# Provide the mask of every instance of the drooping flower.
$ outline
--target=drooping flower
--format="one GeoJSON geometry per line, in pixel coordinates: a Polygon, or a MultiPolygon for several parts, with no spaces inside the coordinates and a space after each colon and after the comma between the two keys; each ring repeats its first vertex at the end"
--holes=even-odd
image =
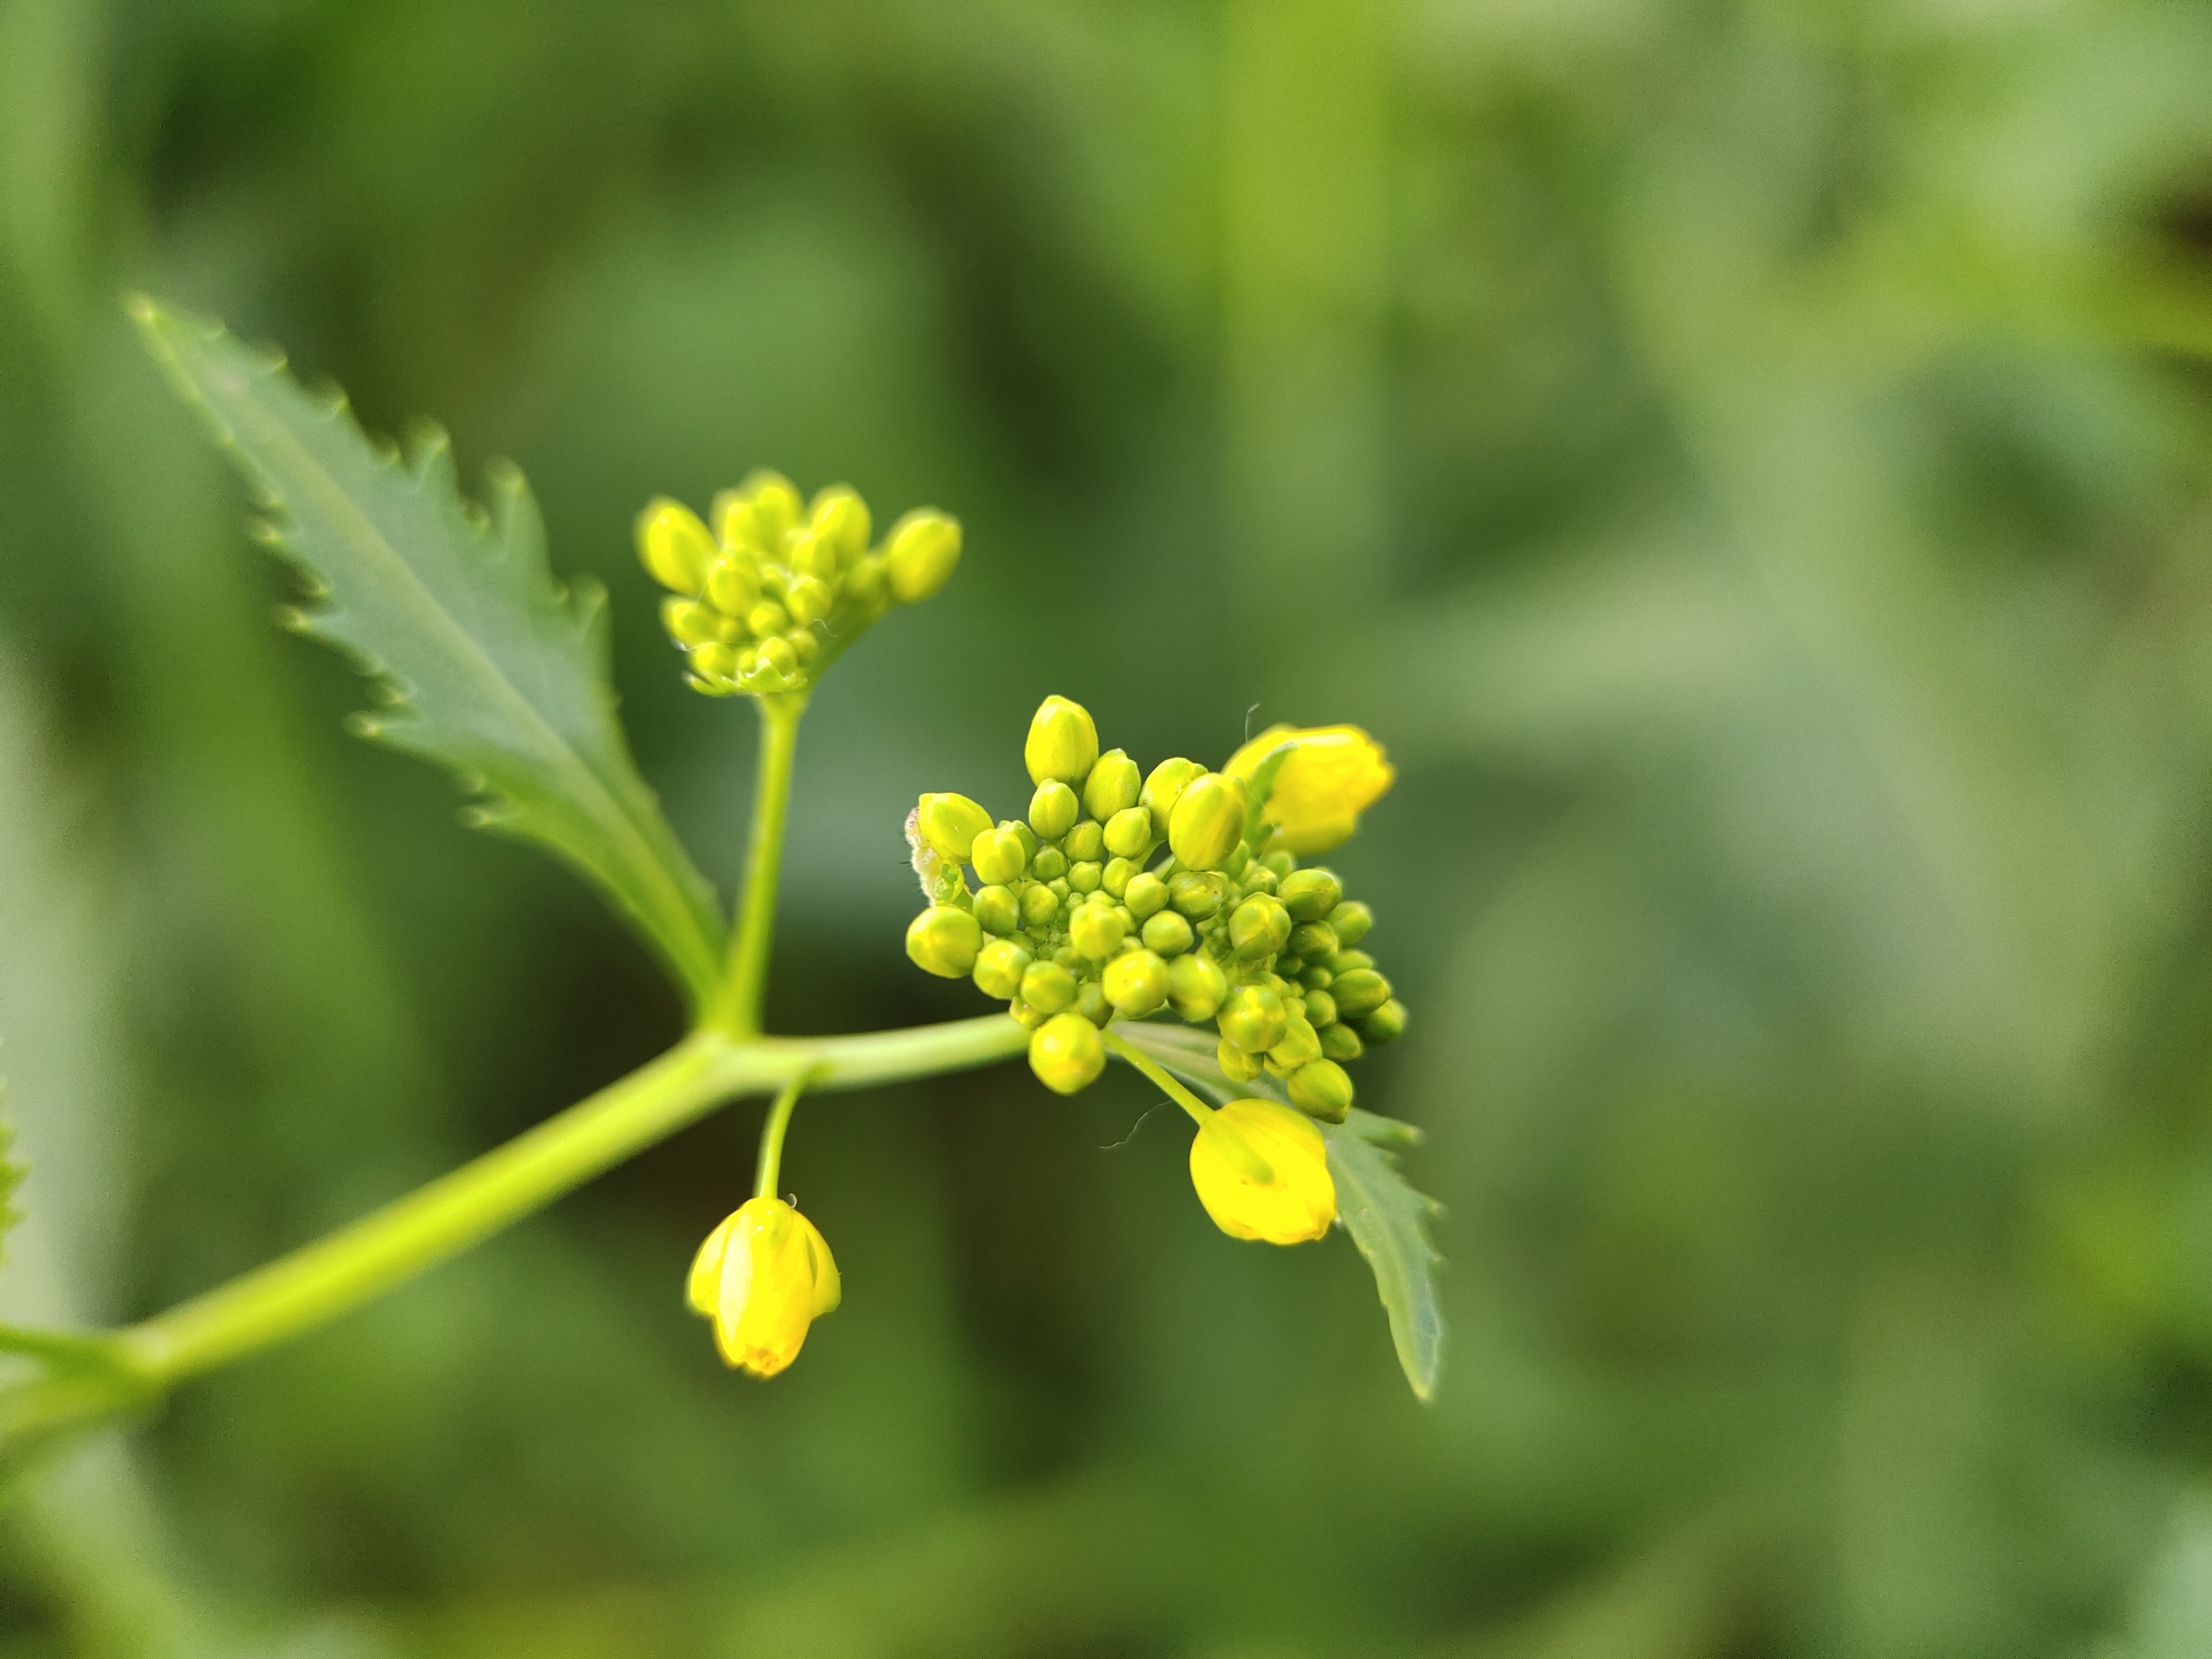
{"type": "Polygon", "coordinates": [[[1321,1133],[1304,1115],[1271,1100],[1247,1098],[1231,1102],[1214,1113],[1193,1142],[1189,1160],[1192,1180],[1201,1203],[1221,1230],[1237,1238],[1290,1245],[1324,1237],[1336,1213],[1335,1192],[1321,1133]],[[1268,1171],[1266,1180],[1259,1179],[1253,1155],[1268,1171]]]}
{"type": "Polygon", "coordinates": [[[1223,769],[1229,776],[1249,779],[1273,752],[1288,744],[1292,749],[1277,772],[1261,818],[1277,830],[1273,844],[1300,856],[1327,851],[1348,840],[1356,830],[1358,816],[1390,787],[1395,775],[1382,746],[1360,728],[1347,725],[1299,730],[1279,724],[1240,747],[1223,769]]]}
{"type": "Polygon", "coordinates": [[[720,1352],[726,1364],[763,1378],[780,1373],[798,1355],[812,1321],[835,1310],[842,1296],[839,1274],[827,1243],[811,1222],[781,1198],[755,1197],[724,1219],[702,1243],[690,1273],[687,1297],[691,1308],[712,1320],[720,1352]]]}

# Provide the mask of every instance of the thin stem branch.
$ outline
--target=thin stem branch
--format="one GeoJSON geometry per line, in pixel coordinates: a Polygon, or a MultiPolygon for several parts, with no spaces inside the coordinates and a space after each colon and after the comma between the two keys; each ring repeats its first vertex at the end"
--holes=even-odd
{"type": "Polygon", "coordinates": [[[793,1076],[773,1103],[765,1122],[760,1145],[754,1196],[772,1198],[775,1194],[784,1145],[792,1115],[800,1096],[813,1080],[813,1073],[808,1072],[793,1076]]]}
{"type": "Polygon", "coordinates": [[[772,945],[781,855],[799,726],[807,703],[804,692],[760,697],[762,744],[757,763],[753,815],[744,886],[722,982],[709,1006],[707,1023],[739,1038],[757,1036],[772,945]]]}

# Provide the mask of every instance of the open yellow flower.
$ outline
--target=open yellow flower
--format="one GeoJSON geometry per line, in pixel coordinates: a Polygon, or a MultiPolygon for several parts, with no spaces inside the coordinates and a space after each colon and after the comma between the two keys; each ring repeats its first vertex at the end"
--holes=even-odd
{"type": "Polygon", "coordinates": [[[1336,1214],[1335,1193],[1321,1133],[1305,1115],[1263,1097],[1232,1101],[1212,1115],[1194,1141],[1189,1158],[1191,1176],[1200,1202],[1218,1226],[1233,1237],[1287,1245],[1323,1237],[1336,1214]],[[1230,1138],[1237,1136],[1270,1172],[1267,1180],[1258,1180],[1249,1156],[1242,1157],[1230,1138]]]}
{"type": "Polygon", "coordinates": [[[1277,830],[1273,844],[1299,856],[1325,852],[1348,840],[1356,830],[1358,816],[1390,787],[1395,775],[1382,747],[1362,729],[1350,725],[1300,729],[1278,724],[1239,748],[1223,769],[1230,776],[1249,780],[1273,751],[1288,744],[1293,750],[1279,767],[1261,817],[1277,830]]]}
{"type": "Polygon", "coordinates": [[[719,1350],[726,1364],[761,1377],[772,1376],[788,1366],[799,1351],[812,1320],[835,1310],[841,1297],[840,1277],[826,1243],[811,1222],[780,1198],[755,1197],[730,1215],[708,1237],[694,1261],[688,1283],[688,1299],[692,1309],[713,1320],[719,1350]]]}

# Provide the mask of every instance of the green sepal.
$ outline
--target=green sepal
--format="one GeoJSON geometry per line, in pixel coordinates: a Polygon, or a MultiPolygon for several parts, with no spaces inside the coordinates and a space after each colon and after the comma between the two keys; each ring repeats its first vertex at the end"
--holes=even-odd
{"type": "MultiPolygon", "coordinates": [[[[1442,1206],[1410,1186],[1396,1165],[1395,1151],[1420,1146],[1423,1133],[1414,1126],[1353,1108],[1342,1125],[1318,1124],[1337,1189],[1339,1218],[1373,1272],[1402,1370],[1415,1396],[1425,1404],[1433,1401],[1439,1381],[1446,1334],[1435,1281],[1443,1260],[1428,1237],[1428,1224],[1443,1215],[1442,1206]]],[[[1115,1027],[1120,1036],[1218,1103],[1257,1096],[1291,1104],[1281,1082],[1264,1074],[1247,1082],[1233,1082],[1220,1073],[1210,1039],[1200,1030],[1156,1022],[1132,1022],[1115,1027]]]]}
{"type": "Polygon", "coordinates": [[[1278,774],[1293,751],[1296,745],[1285,743],[1269,753],[1247,779],[1248,803],[1243,840],[1247,846],[1258,849],[1272,834],[1272,830],[1263,823],[1263,813],[1278,774]]]}
{"type": "Polygon", "coordinates": [[[488,469],[489,514],[459,495],[450,446],[441,433],[425,428],[405,459],[366,437],[339,395],[313,395],[285,373],[283,357],[248,349],[218,326],[173,313],[139,296],[130,306],[149,348],[182,396],[198,409],[270,518],[258,537],[299,571],[316,603],[290,618],[297,630],[341,650],[376,682],[382,708],[350,722],[357,732],[449,768],[477,799],[465,821],[544,846],[582,871],[661,956],[698,1005],[716,985],[723,930],[711,888],[692,864],[635,766],[615,711],[602,588],[585,579],[562,586],[550,576],[540,514],[518,470],[502,464],[488,469]]]}

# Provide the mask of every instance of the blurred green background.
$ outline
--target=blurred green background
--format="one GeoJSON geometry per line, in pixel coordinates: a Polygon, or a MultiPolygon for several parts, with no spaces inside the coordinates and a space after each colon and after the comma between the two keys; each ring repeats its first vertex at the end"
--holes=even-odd
{"type": "Polygon", "coordinates": [[[1258,718],[1368,725],[1402,777],[1336,865],[1382,915],[1373,944],[1415,1011],[1413,1035],[1359,1070],[1364,1103],[1427,1127],[1410,1172],[1450,1206],[1444,1392],[1414,1404],[1355,1252],[1231,1244],[1198,1210],[1165,1115],[1115,1152],[1148,1096],[1124,1074],[1069,1103],[1014,1066],[805,1108],[785,1170],[844,1267],[847,1304],[772,1385],[726,1375],[678,1292],[695,1243],[746,1187],[759,1104],[739,1105],[361,1316],[181,1392],[159,1418],[70,1462],[0,1522],[0,1655],[1413,1656],[1988,1656],[2187,1659],[2212,1647],[2212,10],[2062,0],[1494,0],[771,3],[0,0],[0,1069],[34,1170],[0,1291],[10,1317],[103,1321],[148,1313],[351,1216],[589,1091],[673,1038],[677,1001],[596,899],[531,851],[463,831],[446,778],[341,734],[363,693],[343,664],[269,625],[288,582],[245,541],[243,496],[127,335],[125,287],[212,312],[345,386],[373,426],[436,415],[468,464],[513,455],[544,500],[557,567],[606,580],[633,740],[687,839],[726,886],[747,802],[750,717],[682,690],[628,532],[651,493],[705,500],[757,464],[962,517],[969,554],[945,594],[877,630],[819,695],[805,737],[771,1019],[785,1030],[851,1029],[978,1012],[981,999],[909,967],[902,815],[922,787],[1015,807],[1028,713],[1060,690],[1139,758],[1222,757],[1258,718]]]}

